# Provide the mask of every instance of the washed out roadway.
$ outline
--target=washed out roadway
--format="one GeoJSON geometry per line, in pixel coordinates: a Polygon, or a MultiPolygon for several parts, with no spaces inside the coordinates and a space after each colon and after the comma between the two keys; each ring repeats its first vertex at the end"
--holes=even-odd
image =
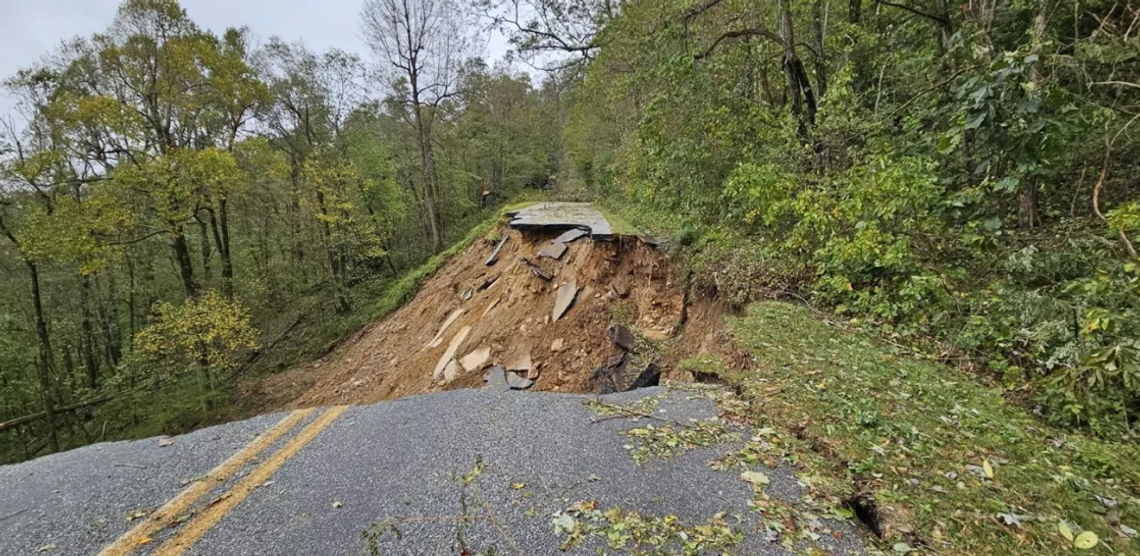
{"type": "MultiPolygon", "coordinates": [[[[722,510],[743,518],[733,524],[747,534],[738,554],[786,554],[780,544],[767,541],[758,515],[747,508],[753,489],[735,473],[713,471],[707,463],[734,448],[730,444],[694,450],[668,461],[632,462],[623,430],[653,423],[650,419],[600,418],[582,403],[593,396],[486,390],[447,391],[368,406],[327,408],[271,415],[197,431],[161,444],[159,439],[100,444],[0,468],[0,556],[46,554],[118,556],[127,555],[358,555],[368,551],[361,534],[380,521],[396,522],[403,539],[390,534],[380,539],[380,554],[434,555],[485,554],[561,554],[551,515],[579,501],[596,501],[599,508],[619,507],[649,516],[675,515],[687,523],[700,524],[722,510]],[[481,472],[464,478],[479,465],[481,472]]],[[[707,398],[687,392],[651,388],[602,398],[610,403],[627,403],[649,395],[663,396],[656,417],[683,422],[716,417],[715,407],[707,398]]],[[[790,469],[764,470],[771,478],[770,495],[796,502],[804,493],[790,469]]],[[[831,554],[862,554],[860,534],[852,525],[831,523],[842,539],[826,538],[831,554]]],[[[595,554],[601,545],[594,541],[571,550],[573,554],[595,554]]]]}

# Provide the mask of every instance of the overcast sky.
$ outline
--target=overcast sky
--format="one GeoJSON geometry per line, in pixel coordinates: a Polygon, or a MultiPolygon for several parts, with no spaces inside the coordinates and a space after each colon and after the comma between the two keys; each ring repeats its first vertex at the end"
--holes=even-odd
{"type": "MultiPolygon", "coordinates": [[[[363,0],[179,0],[195,23],[218,34],[228,27],[249,26],[259,44],[276,35],[291,42],[301,40],[312,50],[321,51],[334,47],[357,53],[366,59],[371,55],[360,38],[358,16],[363,0]]],[[[106,30],[122,0],[0,0],[0,80],[8,78],[21,68],[33,63],[53,49],[63,40],[79,35],[86,36],[106,30]]],[[[489,60],[500,58],[506,51],[506,44],[502,37],[490,37],[483,55],[489,60]]],[[[12,102],[6,91],[0,90],[0,117],[5,117],[12,109],[12,102]]]]}

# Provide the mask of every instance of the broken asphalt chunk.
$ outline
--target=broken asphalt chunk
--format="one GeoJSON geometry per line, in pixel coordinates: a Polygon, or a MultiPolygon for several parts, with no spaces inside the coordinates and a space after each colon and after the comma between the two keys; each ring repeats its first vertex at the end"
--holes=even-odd
{"type": "Polygon", "coordinates": [[[489,288],[499,279],[499,275],[495,274],[487,278],[478,288],[479,291],[483,291],[489,288]]]}
{"type": "Polygon", "coordinates": [[[524,257],[520,260],[535,276],[543,280],[548,282],[552,280],[552,277],[544,273],[541,268],[536,264],[528,259],[524,257]]]}
{"type": "Polygon", "coordinates": [[[566,244],[570,243],[579,239],[587,234],[585,230],[577,228],[564,232],[564,233],[557,237],[554,242],[566,244]]]}
{"type": "Polygon", "coordinates": [[[635,338],[631,331],[621,324],[614,324],[609,330],[609,336],[617,347],[625,351],[631,351],[634,346],[635,338]]]}
{"type": "Polygon", "coordinates": [[[545,257],[557,260],[561,258],[568,249],[565,243],[555,241],[542,249],[538,253],[538,257],[545,257]]]}
{"type": "Polygon", "coordinates": [[[638,376],[635,380],[625,391],[630,391],[653,386],[660,385],[661,370],[655,363],[650,363],[638,376]]]}
{"type": "Polygon", "coordinates": [[[513,372],[508,372],[506,375],[506,380],[511,389],[516,390],[524,390],[530,388],[534,383],[534,381],[523,377],[513,372]]]}
{"type": "Polygon", "coordinates": [[[504,235],[500,240],[488,258],[485,263],[486,266],[493,266],[497,261],[499,257],[500,253],[508,239],[509,239],[509,235],[504,235]]]}
{"type": "Polygon", "coordinates": [[[486,383],[485,388],[490,390],[504,392],[510,390],[510,385],[508,384],[505,370],[500,366],[494,366],[488,373],[484,379],[486,383]]]}
{"type": "Polygon", "coordinates": [[[589,203],[555,202],[540,202],[509,213],[512,217],[510,228],[525,230],[564,230],[568,228],[589,228],[592,239],[601,240],[609,240],[614,237],[609,223],[599,210],[589,203]]]}
{"type": "Polygon", "coordinates": [[[557,321],[564,315],[574,302],[578,292],[578,288],[576,278],[572,278],[558,289],[552,316],[552,320],[557,321]]]}

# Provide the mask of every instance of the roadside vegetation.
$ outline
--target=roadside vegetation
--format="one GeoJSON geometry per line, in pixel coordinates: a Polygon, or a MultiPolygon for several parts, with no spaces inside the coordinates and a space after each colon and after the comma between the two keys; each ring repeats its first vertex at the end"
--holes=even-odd
{"type": "Polygon", "coordinates": [[[0,462],[16,461],[96,441],[190,430],[234,415],[233,385],[244,377],[289,368],[324,352],[339,339],[399,304],[447,255],[441,253],[522,191],[544,188],[559,160],[562,111],[557,79],[540,84],[504,65],[490,67],[463,39],[476,28],[454,2],[434,3],[432,11],[418,10],[408,25],[432,26],[417,45],[387,45],[394,31],[385,27],[387,2],[366,2],[362,27],[375,56],[340,51],[312,52],[294,37],[252,41],[257,26],[215,32],[198,27],[175,0],[126,0],[105,32],[68,40],[16,75],[0,76],[17,109],[0,117],[0,462]],[[393,63],[416,51],[415,64],[393,63]]]}

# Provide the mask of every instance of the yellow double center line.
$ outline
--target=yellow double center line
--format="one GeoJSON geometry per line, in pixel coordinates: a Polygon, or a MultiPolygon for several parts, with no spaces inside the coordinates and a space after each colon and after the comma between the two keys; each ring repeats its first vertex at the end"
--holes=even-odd
{"type": "MultiPolygon", "coordinates": [[[[128,556],[142,546],[151,542],[153,535],[174,525],[202,497],[209,493],[217,482],[224,481],[294,428],[316,410],[306,409],[293,412],[234,455],[227,459],[209,473],[206,480],[192,484],[142,522],[100,552],[98,556],[128,556]]],[[[244,478],[188,523],[154,552],[153,556],[179,556],[191,547],[234,508],[248,497],[251,492],[266,481],[290,459],[347,410],[348,406],[337,406],[329,409],[254,469],[244,478]]]]}

